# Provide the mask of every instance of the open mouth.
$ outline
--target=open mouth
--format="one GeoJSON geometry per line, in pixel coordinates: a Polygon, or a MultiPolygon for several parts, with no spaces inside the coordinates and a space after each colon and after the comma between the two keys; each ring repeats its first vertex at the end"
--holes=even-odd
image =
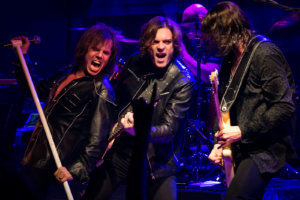
{"type": "Polygon", "coordinates": [[[156,57],[161,58],[162,58],[166,57],[166,53],[156,53],[156,57]]]}
{"type": "Polygon", "coordinates": [[[92,63],[91,64],[96,67],[100,67],[101,63],[98,61],[92,61],[92,63]]]}

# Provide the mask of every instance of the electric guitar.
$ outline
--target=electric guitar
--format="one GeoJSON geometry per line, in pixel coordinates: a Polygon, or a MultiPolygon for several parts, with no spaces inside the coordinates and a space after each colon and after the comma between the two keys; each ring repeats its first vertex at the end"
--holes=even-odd
{"type": "MultiPolygon", "coordinates": [[[[124,130],[124,128],[122,124],[121,125],[121,120],[124,116],[123,114],[119,117],[118,121],[115,124],[112,129],[112,133],[111,131],[110,136],[108,139],[108,144],[106,149],[101,158],[96,164],[97,168],[98,167],[104,162],[104,157],[106,154],[111,148],[115,140],[124,130]]],[[[159,97],[158,99],[154,99],[156,98],[157,90],[157,85],[158,84],[154,83],[153,88],[153,90],[151,98],[150,103],[153,107],[154,108],[158,104],[159,100],[159,97]]],[[[123,110],[122,113],[126,113],[130,111],[132,112],[130,107],[127,107],[127,109],[123,110]]]]}
{"type": "MultiPolygon", "coordinates": [[[[230,125],[230,119],[229,112],[223,113],[221,113],[218,95],[218,83],[219,85],[218,78],[218,70],[214,70],[216,71],[211,72],[210,79],[212,86],[212,92],[213,100],[215,108],[218,125],[220,130],[224,129],[225,124],[226,125],[230,125]]],[[[234,176],[234,167],[231,148],[230,144],[228,145],[223,146],[222,156],[223,160],[224,171],[226,179],[226,184],[228,188],[234,176]]]]}

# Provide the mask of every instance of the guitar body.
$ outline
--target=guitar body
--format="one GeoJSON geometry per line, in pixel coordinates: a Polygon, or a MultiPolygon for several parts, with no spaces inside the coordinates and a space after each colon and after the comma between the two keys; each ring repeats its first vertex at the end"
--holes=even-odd
{"type": "MultiPolygon", "coordinates": [[[[224,170],[225,175],[226,179],[226,184],[228,188],[234,176],[234,167],[232,153],[231,149],[231,145],[225,145],[223,148],[222,154],[224,170]]],[[[229,112],[225,113],[222,113],[223,124],[225,124],[225,126],[230,126],[230,123],[229,112]]]]}
{"type": "MultiPolygon", "coordinates": [[[[223,113],[221,113],[220,108],[218,94],[218,79],[217,74],[218,76],[218,71],[216,70],[212,72],[211,73],[210,78],[212,85],[212,90],[213,100],[217,117],[218,124],[219,126],[219,130],[223,130],[225,126],[230,126],[230,119],[229,112],[223,113]]],[[[228,188],[234,176],[234,167],[232,154],[231,147],[230,145],[226,145],[223,147],[222,156],[223,160],[224,172],[226,179],[226,184],[228,188]]]]}

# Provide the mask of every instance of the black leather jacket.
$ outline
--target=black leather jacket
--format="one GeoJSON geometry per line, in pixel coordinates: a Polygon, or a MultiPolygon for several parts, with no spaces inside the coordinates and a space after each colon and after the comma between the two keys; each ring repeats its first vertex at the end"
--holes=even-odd
{"type": "MultiPolygon", "coordinates": [[[[124,110],[129,107],[132,100],[138,98],[143,97],[148,101],[152,93],[153,84],[157,82],[157,96],[158,102],[154,109],[152,123],[150,141],[148,152],[148,158],[150,169],[150,174],[153,179],[167,176],[175,174],[183,142],[184,132],[184,120],[192,102],[195,83],[192,73],[180,62],[177,59],[171,62],[168,67],[160,69],[150,65],[151,61],[142,59],[137,54],[128,60],[124,70],[119,79],[119,83],[115,89],[116,93],[116,102],[121,109],[119,116],[126,113],[124,110]]],[[[121,154],[132,149],[127,147],[131,144],[126,134],[122,134],[116,140],[112,148],[121,154]]]]}
{"type": "MultiPolygon", "coordinates": [[[[75,179],[83,183],[88,181],[90,172],[94,169],[95,163],[99,160],[107,145],[107,138],[113,122],[112,117],[112,112],[114,108],[114,93],[108,79],[104,76],[91,77],[87,76],[74,80],[70,83],[54,98],[53,97],[56,90],[61,81],[70,73],[70,69],[64,69],[48,80],[39,81],[36,85],[36,90],[41,101],[43,100],[47,101],[44,111],[53,139],[63,166],[66,167],[75,179]]],[[[22,161],[22,165],[28,165],[32,167],[47,169],[53,172],[57,169],[54,162],[43,127],[40,120],[36,125],[26,149],[25,155],[22,161]]],[[[20,86],[26,86],[22,70],[20,66],[16,66],[16,77],[20,86]]]]}

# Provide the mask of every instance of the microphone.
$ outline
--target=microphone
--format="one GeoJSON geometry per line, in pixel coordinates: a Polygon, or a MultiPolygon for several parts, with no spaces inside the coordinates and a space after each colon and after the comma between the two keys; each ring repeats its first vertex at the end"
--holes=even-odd
{"type": "MultiPolygon", "coordinates": [[[[41,38],[39,36],[35,35],[34,37],[30,38],[29,39],[30,43],[36,44],[40,44],[41,40],[41,38]]],[[[10,47],[12,47],[12,43],[11,42],[3,45],[2,46],[3,48],[10,47]]]]}
{"type": "Polygon", "coordinates": [[[195,18],[195,36],[196,44],[196,48],[198,48],[198,49],[202,47],[202,43],[201,30],[201,22],[199,18],[198,17],[197,15],[195,18]]]}

